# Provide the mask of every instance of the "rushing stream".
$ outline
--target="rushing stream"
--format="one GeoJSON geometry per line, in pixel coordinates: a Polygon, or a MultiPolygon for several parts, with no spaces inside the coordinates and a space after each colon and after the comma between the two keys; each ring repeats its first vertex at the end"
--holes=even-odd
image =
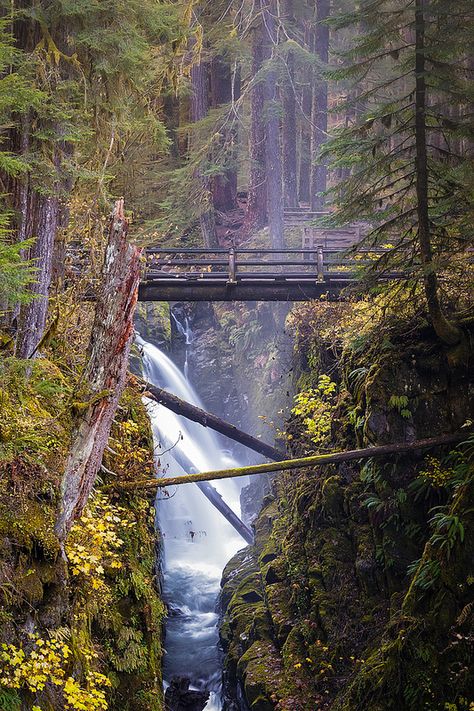
{"type": "MultiPolygon", "coordinates": [[[[206,707],[206,711],[219,711],[221,707],[221,678],[222,668],[219,650],[216,605],[222,569],[235,552],[247,544],[193,483],[168,489],[167,495],[157,494],[157,514],[164,545],[164,594],[171,611],[166,624],[164,679],[167,685],[173,676],[185,676],[191,678],[192,688],[210,691],[211,695],[206,707]]],[[[220,438],[211,431],[179,416],[154,402],[148,401],[147,405],[152,423],[159,471],[171,475],[184,473],[183,460],[199,471],[223,468],[237,464],[223,448],[220,438]]],[[[198,406],[203,407],[198,396],[186,378],[167,356],[138,336],[137,340],[142,350],[145,375],[149,381],[198,406]]],[[[240,516],[239,496],[242,483],[229,480],[215,483],[215,487],[229,506],[240,516]]]]}

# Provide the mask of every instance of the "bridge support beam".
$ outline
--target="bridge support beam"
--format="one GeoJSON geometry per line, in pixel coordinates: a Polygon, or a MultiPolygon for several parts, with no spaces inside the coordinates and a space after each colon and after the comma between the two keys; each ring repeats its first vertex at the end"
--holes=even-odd
{"type": "Polygon", "coordinates": [[[342,280],[336,283],[333,279],[329,285],[323,281],[309,280],[307,282],[275,281],[266,284],[261,282],[257,283],[240,281],[235,284],[228,284],[224,281],[215,284],[201,283],[197,280],[184,282],[177,279],[173,283],[167,282],[144,282],[140,285],[139,294],[139,301],[177,301],[192,302],[199,301],[208,302],[225,301],[264,301],[283,302],[306,301],[323,297],[330,300],[340,297],[341,289],[353,285],[354,281],[342,280]]]}

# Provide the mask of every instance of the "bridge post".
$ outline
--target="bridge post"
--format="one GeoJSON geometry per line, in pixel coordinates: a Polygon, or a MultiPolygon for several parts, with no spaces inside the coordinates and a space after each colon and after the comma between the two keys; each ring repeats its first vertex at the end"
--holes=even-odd
{"type": "Polygon", "coordinates": [[[237,269],[235,249],[232,246],[229,250],[229,278],[227,283],[230,285],[234,285],[237,283],[236,276],[237,269]]]}
{"type": "Polygon", "coordinates": [[[320,244],[317,248],[317,282],[324,282],[324,259],[323,248],[320,244]]]}

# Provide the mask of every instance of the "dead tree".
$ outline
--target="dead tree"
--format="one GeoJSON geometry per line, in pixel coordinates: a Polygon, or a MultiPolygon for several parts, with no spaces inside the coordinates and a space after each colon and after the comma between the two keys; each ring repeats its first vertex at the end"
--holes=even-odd
{"type": "Polygon", "coordinates": [[[127,241],[128,224],[124,216],[122,199],[116,203],[111,219],[109,238],[105,255],[102,276],[102,289],[98,294],[85,371],[83,376],[84,400],[76,425],[61,487],[61,500],[56,529],[59,538],[63,541],[73,523],[80,515],[86,504],[96,478],[108,438],[112,421],[126,378],[129,352],[133,335],[133,319],[138,293],[141,251],[127,241]]]}
{"type": "Polygon", "coordinates": [[[195,406],[162,389],[157,387],[150,383],[137,379],[138,383],[143,387],[145,396],[154,400],[168,409],[192,421],[199,423],[204,427],[208,427],[241,444],[275,461],[285,460],[285,453],[267,444],[218,417],[195,406]]]}

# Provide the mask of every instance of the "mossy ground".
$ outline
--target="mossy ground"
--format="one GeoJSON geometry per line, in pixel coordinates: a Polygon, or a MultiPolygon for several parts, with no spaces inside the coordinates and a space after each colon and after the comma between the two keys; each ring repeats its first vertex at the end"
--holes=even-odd
{"type": "MultiPolygon", "coordinates": [[[[138,390],[131,381],[124,392],[117,411],[103,467],[84,517],[76,523],[66,544],[66,558],[54,533],[59,499],[59,488],[72,432],[84,355],[78,353],[85,337],[72,319],[57,340],[48,345],[41,357],[25,364],[7,353],[1,362],[0,457],[0,642],[22,648],[28,657],[34,649],[31,633],[44,640],[59,639],[72,650],[64,671],[86,687],[89,668],[105,674],[110,684],[106,689],[107,708],[125,711],[160,711],[163,707],[161,671],[161,643],[164,606],[160,598],[157,565],[157,539],[152,505],[140,495],[114,493],[108,485],[123,480],[130,481],[152,471],[153,447],[149,422],[138,390]],[[67,348],[63,337],[66,332],[73,336],[67,348]]],[[[64,705],[63,692],[48,682],[34,694],[26,683],[12,688],[4,662],[4,683],[0,685],[0,708],[13,709],[39,707],[44,711],[59,711],[64,705]]]]}

